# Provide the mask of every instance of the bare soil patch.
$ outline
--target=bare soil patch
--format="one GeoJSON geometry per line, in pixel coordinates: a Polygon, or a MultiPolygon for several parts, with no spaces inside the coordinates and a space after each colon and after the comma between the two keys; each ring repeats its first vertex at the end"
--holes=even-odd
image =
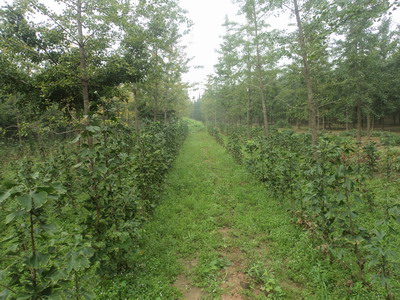
{"type": "MultiPolygon", "coordinates": [[[[226,258],[231,262],[228,266],[223,269],[223,275],[224,280],[221,286],[224,292],[221,296],[221,300],[236,300],[243,299],[242,294],[243,290],[249,287],[249,279],[247,275],[244,271],[246,267],[246,262],[245,264],[246,257],[244,253],[237,247],[228,247],[219,252],[221,256],[226,258]]],[[[225,240],[231,237],[231,230],[226,227],[222,227],[218,231],[225,240]]]]}
{"type": "Polygon", "coordinates": [[[189,273],[191,269],[195,268],[197,266],[198,262],[197,260],[182,260],[181,262],[185,269],[185,273],[184,273],[179,275],[173,285],[175,287],[181,292],[183,296],[182,299],[187,300],[198,300],[202,299],[207,295],[200,288],[193,285],[190,280],[185,274],[186,273],[189,273]]]}
{"type": "Polygon", "coordinates": [[[204,295],[203,291],[199,288],[192,285],[189,279],[184,274],[180,274],[177,279],[173,285],[175,287],[180,291],[181,291],[183,295],[183,299],[188,300],[201,300],[204,295]]]}

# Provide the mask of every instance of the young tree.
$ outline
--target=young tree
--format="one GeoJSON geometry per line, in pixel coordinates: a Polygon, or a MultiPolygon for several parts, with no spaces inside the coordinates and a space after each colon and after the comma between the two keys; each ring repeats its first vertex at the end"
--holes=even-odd
{"type": "Polygon", "coordinates": [[[269,49],[265,49],[267,46],[265,36],[266,29],[268,25],[265,21],[265,15],[267,7],[267,2],[260,0],[241,0],[237,1],[241,6],[241,12],[245,15],[247,22],[246,30],[252,47],[255,52],[255,69],[258,87],[260,95],[260,101],[262,106],[263,120],[264,134],[268,135],[269,126],[268,113],[268,107],[266,98],[265,75],[265,62],[263,52],[269,49]]]}

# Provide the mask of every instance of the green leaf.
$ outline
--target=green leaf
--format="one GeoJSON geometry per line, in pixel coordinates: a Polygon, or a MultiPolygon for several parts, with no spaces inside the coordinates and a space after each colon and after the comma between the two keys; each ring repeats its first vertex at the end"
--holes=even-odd
{"type": "Polygon", "coordinates": [[[54,182],[56,183],[52,183],[52,186],[54,189],[55,190],[60,194],[64,194],[66,193],[66,189],[63,187],[62,183],[58,182],[54,182]]]}
{"type": "Polygon", "coordinates": [[[0,204],[9,198],[12,194],[12,189],[10,189],[5,192],[0,194],[0,204]]]}
{"type": "Polygon", "coordinates": [[[3,290],[0,294],[0,300],[4,300],[8,299],[9,295],[10,295],[10,291],[7,289],[3,290]]]}
{"type": "Polygon", "coordinates": [[[341,204],[342,203],[345,201],[346,197],[344,193],[342,192],[338,192],[337,197],[337,198],[341,204]]]}
{"type": "Polygon", "coordinates": [[[85,256],[79,255],[79,253],[72,253],[72,254],[68,262],[68,270],[70,271],[74,270],[78,271],[82,269],[88,268],[90,266],[90,262],[89,261],[85,256]]]}
{"type": "Polygon", "coordinates": [[[75,144],[76,143],[80,140],[81,136],[81,134],[78,134],[78,135],[75,139],[70,142],[71,144],[75,144]]]}
{"type": "Polygon", "coordinates": [[[59,294],[52,294],[47,296],[46,299],[47,300],[61,300],[63,299],[62,295],[58,293],[59,294]]]}
{"type": "Polygon", "coordinates": [[[94,171],[99,171],[99,173],[104,174],[108,171],[108,168],[104,165],[100,165],[94,169],[96,170],[94,171]]]}
{"type": "Polygon", "coordinates": [[[94,250],[92,248],[86,247],[82,249],[82,253],[87,257],[89,258],[93,256],[94,254],[94,250]]]}
{"type": "Polygon", "coordinates": [[[375,233],[376,238],[379,240],[383,240],[386,235],[386,232],[382,231],[375,230],[374,235],[375,233]]]}
{"type": "Polygon", "coordinates": [[[86,129],[88,131],[94,133],[101,131],[101,128],[98,126],[87,126],[86,129]]]}
{"type": "Polygon", "coordinates": [[[72,165],[72,169],[76,169],[80,167],[80,165],[81,167],[83,163],[81,162],[77,164],[73,166],[72,165]]]}
{"type": "Polygon", "coordinates": [[[86,290],[82,292],[83,295],[85,299],[90,300],[95,298],[95,294],[91,291],[86,290]]]}
{"type": "Polygon", "coordinates": [[[57,227],[53,224],[43,224],[45,225],[41,225],[40,228],[42,230],[48,234],[53,234],[57,231],[57,227]]]}
{"type": "Polygon", "coordinates": [[[16,299],[17,300],[28,300],[32,299],[32,296],[28,294],[24,293],[25,294],[19,294],[16,299]]]}
{"type": "Polygon", "coordinates": [[[378,259],[374,258],[375,259],[371,259],[370,262],[369,260],[367,264],[368,268],[372,268],[378,265],[379,265],[380,261],[378,259]]]}
{"type": "Polygon", "coordinates": [[[364,202],[361,197],[360,195],[356,194],[354,195],[354,199],[357,203],[361,204],[365,203],[364,202]]]}
{"type": "Polygon", "coordinates": [[[82,294],[84,298],[85,296],[85,299],[90,300],[94,299],[95,295],[93,292],[86,289],[82,289],[82,294]]]}
{"type": "MultiPolygon", "coordinates": [[[[13,235],[13,236],[8,237],[4,239],[1,241],[0,240],[0,244],[2,244],[12,240],[16,237],[17,237],[17,235],[13,235]]],[[[1,277],[0,279],[1,281],[1,277]]]]}
{"type": "Polygon", "coordinates": [[[48,198],[47,196],[48,196],[47,192],[43,191],[39,192],[37,192],[32,194],[33,202],[35,206],[35,208],[40,208],[47,202],[48,198]]]}
{"type": "Polygon", "coordinates": [[[21,217],[27,215],[26,211],[22,210],[21,210],[14,212],[6,216],[5,223],[5,224],[9,224],[10,223],[16,218],[21,217]]]}
{"type": "Polygon", "coordinates": [[[68,277],[68,273],[66,269],[61,269],[59,270],[50,276],[51,280],[54,282],[58,282],[59,280],[66,279],[68,277]]]}
{"type": "Polygon", "coordinates": [[[40,192],[43,191],[48,193],[52,193],[54,192],[54,188],[51,186],[39,186],[36,188],[36,192],[40,192]]]}
{"type": "Polygon", "coordinates": [[[46,265],[49,259],[49,256],[38,252],[37,253],[33,255],[28,259],[27,264],[31,266],[32,267],[36,268],[41,266],[46,265]]]}
{"type": "Polygon", "coordinates": [[[23,210],[24,208],[26,211],[30,211],[32,208],[32,199],[30,195],[23,195],[18,197],[17,198],[18,203],[22,206],[23,210]]]}
{"type": "Polygon", "coordinates": [[[388,211],[388,212],[391,216],[395,218],[400,216],[400,208],[397,206],[395,206],[391,208],[388,211]]]}

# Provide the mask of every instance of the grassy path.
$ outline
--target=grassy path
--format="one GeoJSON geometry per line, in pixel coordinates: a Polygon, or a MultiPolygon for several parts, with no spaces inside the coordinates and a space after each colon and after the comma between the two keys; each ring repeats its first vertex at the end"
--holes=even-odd
{"type": "Polygon", "coordinates": [[[318,265],[312,266],[315,258],[306,234],[296,228],[291,222],[286,210],[275,200],[270,200],[264,187],[249,175],[242,166],[238,166],[228,154],[203,130],[191,134],[185,143],[172,171],[168,176],[165,195],[157,208],[153,219],[145,225],[141,245],[132,258],[137,262],[135,271],[125,278],[120,278],[113,282],[114,286],[130,286],[122,293],[104,295],[104,299],[111,296],[120,299],[296,299],[322,299],[325,285],[322,271],[318,265]]]}

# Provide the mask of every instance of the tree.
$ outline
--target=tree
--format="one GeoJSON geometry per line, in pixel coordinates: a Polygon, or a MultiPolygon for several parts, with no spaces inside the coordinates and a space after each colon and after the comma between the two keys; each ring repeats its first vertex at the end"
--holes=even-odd
{"type": "Polygon", "coordinates": [[[307,100],[309,116],[309,125],[311,129],[312,133],[312,144],[315,145],[318,143],[318,130],[316,122],[317,118],[317,109],[315,105],[311,70],[309,63],[308,53],[305,36],[303,29],[303,25],[297,0],[293,0],[294,10],[295,15],[298,28],[298,38],[300,47],[300,51],[303,62],[304,74],[307,90],[307,100]]]}
{"type": "MultiPolygon", "coordinates": [[[[376,43],[373,42],[374,38],[373,27],[374,21],[382,15],[389,7],[389,2],[385,0],[372,0],[367,3],[363,1],[354,0],[342,4],[341,11],[344,14],[339,16],[344,19],[341,27],[340,33],[344,35],[345,39],[337,44],[341,47],[341,53],[344,60],[341,65],[344,76],[346,93],[356,110],[357,130],[357,141],[361,143],[362,119],[363,111],[369,116],[373,98],[373,92],[377,87],[372,84],[375,80],[376,67],[375,63],[376,43]]],[[[370,116],[367,121],[370,125],[370,116]]]]}
{"type": "Polygon", "coordinates": [[[247,22],[246,30],[249,38],[250,43],[255,52],[255,68],[260,96],[260,101],[262,106],[264,134],[268,135],[269,122],[268,117],[268,108],[266,99],[265,82],[265,66],[262,48],[267,47],[265,36],[265,31],[268,26],[264,19],[266,7],[265,1],[255,0],[243,0],[237,2],[241,4],[241,12],[245,15],[247,22]]]}
{"type": "Polygon", "coordinates": [[[68,42],[69,49],[65,49],[66,52],[74,52],[74,46],[79,50],[79,67],[75,72],[79,75],[83,105],[83,114],[85,118],[89,118],[90,106],[89,85],[93,74],[100,65],[104,64],[105,59],[113,52],[112,46],[118,36],[114,26],[119,12],[124,8],[117,0],[102,0],[98,1],[76,0],[56,1],[62,8],[62,12],[58,13],[51,11],[48,7],[35,0],[28,2],[35,8],[37,12],[42,14],[48,18],[47,25],[50,27],[60,31],[68,42]]]}
{"type": "MultiPolygon", "coordinates": [[[[135,32],[132,32],[130,28],[131,24],[140,24],[143,31],[142,38],[145,46],[144,50],[147,55],[147,69],[148,71],[137,86],[138,96],[141,99],[143,114],[150,118],[150,109],[153,120],[160,120],[162,116],[166,117],[168,108],[173,104],[172,97],[188,99],[186,92],[183,92],[187,87],[181,83],[181,75],[187,71],[187,67],[188,61],[185,57],[183,49],[179,46],[179,42],[182,36],[187,33],[192,23],[186,18],[185,13],[179,6],[176,0],[169,0],[167,1],[154,1],[150,3],[144,1],[140,1],[127,26],[128,35],[130,39],[135,39],[135,32]]],[[[124,44],[130,53],[130,43],[124,44]]]]}

